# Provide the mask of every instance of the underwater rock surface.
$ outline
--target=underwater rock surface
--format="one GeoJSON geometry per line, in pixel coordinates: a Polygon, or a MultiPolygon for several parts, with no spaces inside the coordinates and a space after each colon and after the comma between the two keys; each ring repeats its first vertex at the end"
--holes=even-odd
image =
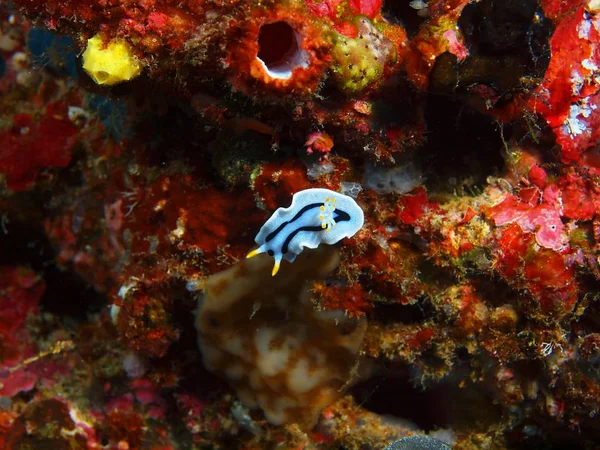
{"type": "MultiPolygon", "coordinates": [[[[15,0],[0,4],[0,449],[27,449],[395,449],[421,441],[433,448],[476,449],[593,449],[600,443],[600,192],[600,3],[596,0],[417,1],[369,0],[126,0],[15,0]],[[303,253],[273,276],[268,254],[245,260],[263,223],[279,208],[289,206],[293,195],[307,189],[326,189],[350,196],[364,213],[364,226],[350,238],[303,253]]],[[[335,213],[335,205],[327,203],[323,221],[335,213]]]]}

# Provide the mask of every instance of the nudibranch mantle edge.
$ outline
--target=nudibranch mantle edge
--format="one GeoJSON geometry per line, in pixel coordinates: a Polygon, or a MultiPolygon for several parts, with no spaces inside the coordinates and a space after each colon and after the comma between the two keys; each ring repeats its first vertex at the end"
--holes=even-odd
{"type": "Polygon", "coordinates": [[[352,237],[364,225],[364,215],[362,210],[353,198],[331,190],[320,188],[313,188],[296,192],[293,196],[291,205],[287,208],[278,208],[265,223],[261,228],[254,241],[260,246],[248,254],[247,259],[262,253],[267,253],[274,258],[275,262],[272,273],[273,276],[278,272],[282,258],[292,263],[304,248],[316,248],[322,243],[332,245],[347,237],[352,237]]]}

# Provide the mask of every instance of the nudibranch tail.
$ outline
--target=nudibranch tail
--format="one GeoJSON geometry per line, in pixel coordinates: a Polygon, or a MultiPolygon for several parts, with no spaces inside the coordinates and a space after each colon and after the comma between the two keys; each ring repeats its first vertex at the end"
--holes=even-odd
{"type": "Polygon", "coordinates": [[[246,255],[246,259],[252,258],[262,253],[268,252],[267,253],[271,256],[275,257],[275,261],[274,266],[272,270],[272,276],[275,276],[278,272],[280,268],[281,262],[281,256],[274,256],[273,252],[269,251],[267,251],[264,245],[261,245],[261,246],[251,251],[246,255]]]}

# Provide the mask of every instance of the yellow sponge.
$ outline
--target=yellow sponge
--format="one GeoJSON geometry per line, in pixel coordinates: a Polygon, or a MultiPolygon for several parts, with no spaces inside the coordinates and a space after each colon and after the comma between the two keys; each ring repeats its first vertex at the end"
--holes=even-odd
{"type": "Polygon", "coordinates": [[[120,39],[115,39],[105,44],[100,34],[98,34],[88,40],[86,49],[83,54],[83,68],[98,85],[112,85],[133,79],[141,73],[142,65],[137,59],[133,53],[133,49],[129,43],[120,39]]]}

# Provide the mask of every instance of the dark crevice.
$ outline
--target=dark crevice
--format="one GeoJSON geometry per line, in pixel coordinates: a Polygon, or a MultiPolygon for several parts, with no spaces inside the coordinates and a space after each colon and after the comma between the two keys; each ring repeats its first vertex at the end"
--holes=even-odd
{"type": "Polygon", "coordinates": [[[55,252],[46,236],[41,230],[28,227],[16,222],[8,222],[0,233],[0,265],[22,265],[30,268],[36,272],[43,274],[46,289],[40,305],[44,311],[55,314],[60,317],[68,317],[72,319],[81,320],[85,319],[87,314],[99,312],[106,304],[105,296],[97,291],[76,273],[59,267],[55,262],[55,252]]]}
{"type": "Polygon", "coordinates": [[[486,278],[480,275],[473,275],[473,284],[476,285],[478,296],[483,299],[488,307],[500,307],[506,305],[511,305],[518,309],[520,302],[520,292],[516,290],[508,284],[507,280],[498,276],[494,278],[486,278]]]}
{"type": "Polygon", "coordinates": [[[377,304],[377,308],[369,314],[369,319],[382,324],[393,324],[397,323],[408,324],[422,323],[432,317],[435,313],[430,303],[426,301],[421,300],[416,303],[411,305],[405,305],[398,303],[385,303],[377,304]]]}
{"type": "Polygon", "coordinates": [[[553,31],[553,25],[544,15],[542,9],[535,0],[508,0],[502,1],[485,0],[471,3],[465,6],[457,25],[463,33],[469,54],[463,61],[458,61],[457,57],[450,53],[442,54],[437,58],[430,77],[430,91],[450,95],[467,95],[484,99],[489,106],[502,107],[511,101],[517,92],[526,92],[539,85],[550,61],[550,41],[553,31]]]}
{"type": "Polygon", "coordinates": [[[385,18],[393,23],[400,23],[405,29],[409,38],[414,37],[418,32],[421,25],[426,19],[426,13],[418,10],[412,7],[409,0],[397,1],[399,0],[386,0],[382,8],[382,13],[385,18]]]}
{"type": "MultiPolygon", "coordinates": [[[[502,154],[504,147],[500,127],[493,118],[483,115],[460,102],[443,96],[431,95],[428,100],[425,116],[427,126],[426,143],[417,156],[422,158],[422,167],[427,167],[427,172],[424,174],[429,184],[442,183],[441,189],[451,189],[459,195],[464,188],[465,194],[472,194],[469,189],[477,189],[478,185],[484,185],[488,176],[503,174],[505,164],[502,154]]],[[[504,133],[508,134],[508,126],[504,133]]]]}
{"type": "Polygon", "coordinates": [[[44,273],[44,279],[46,283],[46,291],[42,299],[41,304],[43,310],[54,314],[60,317],[68,317],[79,320],[84,320],[88,314],[99,313],[106,305],[106,300],[105,296],[97,291],[88,283],[75,273],[67,270],[63,270],[53,263],[47,269],[44,273]]]}
{"type": "Polygon", "coordinates": [[[452,427],[469,422],[498,419],[500,412],[498,407],[493,405],[492,401],[488,399],[484,392],[474,387],[470,389],[461,389],[452,381],[438,383],[435,387],[424,390],[414,386],[414,382],[411,378],[409,369],[382,376],[377,376],[357,385],[352,389],[352,393],[356,400],[362,407],[379,415],[390,416],[413,423],[420,429],[427,431],[452,427]]]}
{"type": "MultiPolygon", "coordinates": [[[[600,287],[595,280],[587,280],[592,281],[589,285],[588,289],[583,292],[587,292],[583,297],[579,299],[577,307],[584,308],[583,312],[574,324],[573,329],[577,334],[582,336],[591,333],[600,333],[600,287]]],[[[585,286],[587,284],[581,283],[585,286]]]]}

